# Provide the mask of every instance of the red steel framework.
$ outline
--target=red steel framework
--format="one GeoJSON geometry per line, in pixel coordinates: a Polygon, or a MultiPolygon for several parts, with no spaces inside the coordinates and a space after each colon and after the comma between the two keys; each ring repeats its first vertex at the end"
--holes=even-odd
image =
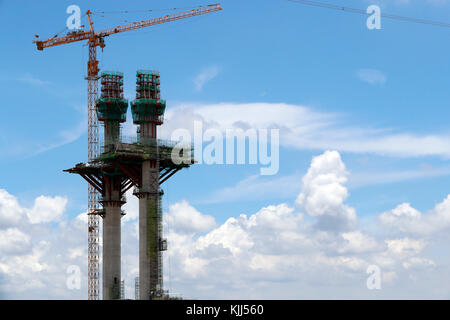
{"type": "MultiPolygon", "coordinates": [[[[65,36],[59,37],[55,36],[43,41],[39,40],[39,35],[35,41],[38,50],[42,50],[46,48],[84,40],[88,40],[89,52],[88,70],[86,80],[88,80],[88,156],[89,162],[99,156],[99,128],[95,108],[96,101],[98,98],[98,76],[99,72],[97,56],[97,47],[105,48],[104,38],[114,34],[138,29],[169,22],[200,15],[211,13],[222,10],[220,4],[213,4],[182,12],[132,23],[126,25],[113,27],[96,33],[94,30],[90,9],[86,12],[89,22],[89,31],[80,30],[77,32],[71,32],[65,36]]],[[[88,197],[88,300],[99,300],[100,293],[99,288],[99,218],[97,213],[99,194],[90,184],[89,186],[88,197]]]]}
{"type": "MultiPolygon", "coordinates": [[[[98,201],[99,197],[98,192],[93,186],[89,184],[88,189],[88,300],[98,300],[100,296],[99,288],[100,288],[99,262],[100,251],[99,246],[100,242],[99,235],[99,217],[96,213],[98,208],[98,201]]],[[[95,63],[88,63],[88,75],[86,78],[88,81],[88,160],[91,161],[99,156],[99,129],[97,117],[95,110],[96,102],[98,98],[98,62],[96,58],[97,45],[91,45],[91,41],[89,44],[89,62],[95,63]]]]}

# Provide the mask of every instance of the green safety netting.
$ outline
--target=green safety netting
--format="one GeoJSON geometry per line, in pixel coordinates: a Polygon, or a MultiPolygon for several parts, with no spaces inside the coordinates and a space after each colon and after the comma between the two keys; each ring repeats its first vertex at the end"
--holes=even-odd
{"type": "Polygon", "coordinates": [[[128,100],[121,98],[116,98],[104,97],[106,98],[101,98],[97,100],[96,107],[96,111],[98,120],[102,121],[106,120],[124,122],[126,121],[126,115],[128,107],[128,100]]]}
{"type": "Polygon", "coordinates": [[[117,76],[123,78],[123,72],[115,71],[105,71],[101,73],[101,77],[106,76],[117,76]]]}
{"type": "Polygon", "coordinates": [[[137,76],[142,75],[152,75],[159,76],[159,71],[155,70],[137,70],[136,74],[137,76]]]}
{"type": "Polygon", "coordinates": [[[149,122],[154,116],[161,116],[164,114],[166,106],[166,100],[146,99],[138,99],[131,102],[131,110],[134,124],[149,122]]]}
{"type": "Polygon", "coordinates": [[[137,91],[146,90],[155,91],[159,92],[160,90],[161,89],[157,86],[153,84],[139,84],[136,89],[137,91]]]}

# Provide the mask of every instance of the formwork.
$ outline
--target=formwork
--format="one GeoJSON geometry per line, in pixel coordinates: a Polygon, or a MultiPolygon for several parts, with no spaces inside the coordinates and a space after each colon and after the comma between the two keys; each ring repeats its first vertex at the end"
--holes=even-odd
{"type": "Polygon", "coordinates": [[[126,122],[126,115],[128,107],[128,100],[123,97],[123,73],[111,71],[101,72],[101,96],[96,102],[96,112],[98,120],[102,122],[104,127],[104,144],[110,144],[119,141],[120,127],[120,123],[126,122]]]}
{"type": "Polygon", "coordinates": [[[159,72],[148,70],[139,70],[136,74],[136,99],[131,102],[131,110],[133,118],[133,122],[138,125],[146,123],[153,123],[156,125],[161,125],[164,120],[163,116],[166,108],[166,101],[160,98],[160,77],[159,72]]]}

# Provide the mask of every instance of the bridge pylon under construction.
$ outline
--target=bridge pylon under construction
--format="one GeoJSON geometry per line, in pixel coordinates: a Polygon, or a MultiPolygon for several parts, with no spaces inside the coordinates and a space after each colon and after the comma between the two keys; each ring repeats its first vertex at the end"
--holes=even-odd
{"type": "Polygon", "coordinates": [[[103,219],[103,249],[102,284],[104,300],[120,299],[121,267],[121,217],[125,214],[121,208],[126,202],[125,193],[133,187],[133,194],[139,198],[139,296],[141,300],[159,299],[164,298],[163,283],[162,252],[167,250],[167,240],[163,238],[161,197],[164,194],[160,186],[177,172],[194,164],[193,151],[190,145],[158,139],[157,128],[163,123],[166,103],[160,96],[160,72],[148,70],[139,70],[136,74],[136,99],[130,103],[133,122],[138,126],[137,137],[123,140],[121,133],[121,124],[125,122],[129,103],[123,96],[123,74],[119,72],[102,72],[101,77],[101,94],[95,105],[98,120],[103,123],[104,141],[100,155],[87,163],[79,163],[74,167],[63,171],[79,175],[101,194],[99,201],[102,207],[94,212],[103,219]],[[173,155],[179,155],[184,161],[174,161],[173,155]]]}

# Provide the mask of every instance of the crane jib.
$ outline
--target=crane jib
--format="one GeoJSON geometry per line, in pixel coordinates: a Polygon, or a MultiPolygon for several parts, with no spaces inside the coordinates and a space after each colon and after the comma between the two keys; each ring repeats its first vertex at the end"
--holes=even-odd
{"type": "Polygon", "coordinates": [[[101,37],[106,36],[117,33],[128,31],[159,24],[164,23],[195,16],[214,12],[222,10],[220,4],[218,4],[191,10],[186,12],[178,13],[157,18],[131,23],[127,25],[111,28],[98,32],[97,35],[101,37]]]}
{"type": "Polygon", "coordinates": [[[42,41],[32,41],[37,44],[37,49],[42,50],[45,48],[84,40],[88,40],[97,37],[102,38],[114,34],[122,32],[129,31],[155,25],[178,20],[195,16],[214,12],[222,10],[220,4],[214,4],[192,10],[156,18],[135,22],[130,24],[107,29],[96,33],[92,31],[68,35],[57,38],[52,38],[42,41]]]}

